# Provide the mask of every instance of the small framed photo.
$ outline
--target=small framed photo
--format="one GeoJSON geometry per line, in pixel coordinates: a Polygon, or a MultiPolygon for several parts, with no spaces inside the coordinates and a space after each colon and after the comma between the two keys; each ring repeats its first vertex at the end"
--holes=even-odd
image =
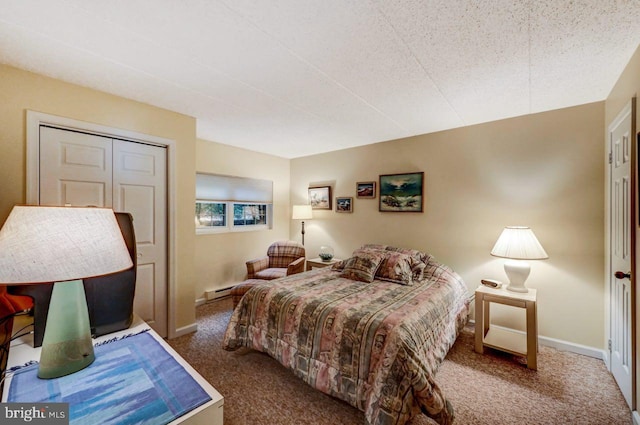
{"type": "Polygon", "coordinates": [[[372,199],[376,199],[376,182],[373,181],[369,182],[356,182],[357,187],[356,194],[357,198],[372,199]]]}
{"type": "Polygon", "coordinates": [[[345,213],[349,213],[353,212],[353,198],[351,197],[336,197],[336,212],[345,213]]]}
{"type": "Polygon", "coordinates": [[[309,204],[311,205],[313,210],[332,210],[331,199],[331,186],[323,186],[321,187],[313,187],[308,189],[309,204]]]}
{"type": "Polygon", "coordinates": [[[384,212],[423,212],[423,188],[424,172],[417,172],[413,173],[379,175],[379,188],[380,192],[379,211],[384,212]]]}

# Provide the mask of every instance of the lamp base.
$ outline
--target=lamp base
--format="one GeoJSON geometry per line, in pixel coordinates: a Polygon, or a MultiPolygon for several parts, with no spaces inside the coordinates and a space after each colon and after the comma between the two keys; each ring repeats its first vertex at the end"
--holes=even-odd
{"type": "Polygon", "coordinates": [[[525,282],[530,273],[530,265],[524,261],[510,260],[505,262],[504,266],[505,272],[509,280],[509,284],[506,289],[513,292],[526,293],[530,291],[525,286],[525,282]]]}
{"type": "Polygon", "coordinates": [[[68,375],[83,369],[91,364],[95,359],[90,330],[89,319],[84,289],[82,280],[59,282],[54,284],[50,302],[38,372],[38,378],[49,379],[68,375]]]}

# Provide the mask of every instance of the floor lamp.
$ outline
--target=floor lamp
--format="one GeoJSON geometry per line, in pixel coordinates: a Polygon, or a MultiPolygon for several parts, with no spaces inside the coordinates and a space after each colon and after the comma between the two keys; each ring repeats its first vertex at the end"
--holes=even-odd
{"type": "Polygon", "coordinates": [[[305,236],[304,221],[306,219],[312,219],[312,209],[311,205],[294,205],[292,213],[292,219],[298,219],[303,220],[301,224],[302,224],[301,235],[302,233],[302,245],[304,245],[304,234],[305,236]]]}
{"type": "Polygon", "coordinates": [[[0,231],[0,284],[34,284],[55,282],[50,302],[37,377],[46,379],[55,378],[76,372],[90,365],[95,358],[91,336],[87,306],[82,279],[114,273],[132,267],[132,262],[113,210],[102,208],[55,207],[34,206],[15,206],[0,231]]]}

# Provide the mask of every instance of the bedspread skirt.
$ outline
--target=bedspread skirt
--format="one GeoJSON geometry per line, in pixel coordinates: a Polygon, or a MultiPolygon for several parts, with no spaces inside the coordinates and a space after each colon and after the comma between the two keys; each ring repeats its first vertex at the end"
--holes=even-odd
{"type": "Polygon", "coordinates": [[[466,286],[458,275],[446,266],[430,260],[423,280],[411,286],[376,280],[370,283],[359,282],[339,277],[339,272],[325,268],[256,285],[247,292],[233,313],[225,334],[223,348],[231,351],[246,347],[269,354],[314,388],[345,401],[364,412],[366,423],[374,425],[403,424],[422,411],[440,424],[450,424],[453,420],[453,410],[434,378],[435,373],[467,320],[469,304],[466,286]]]}

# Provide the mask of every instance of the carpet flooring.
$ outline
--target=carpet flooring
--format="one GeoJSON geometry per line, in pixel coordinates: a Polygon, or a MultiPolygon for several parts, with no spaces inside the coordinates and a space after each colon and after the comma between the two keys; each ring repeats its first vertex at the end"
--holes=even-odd
{"type": "MultiPolygon", "coordinates": [[[[529,424],[632,425],[631,413],[612,377],[601,360],[541,346],[538,358],[538,372],[527,369],[524,360],[494,351],[481,355],[473,352],[474,336],[473,327],[467,326],[456,341],[436,375],[436,379],[453,405],[456,413],[455,424],[465,425],[504,424],[529,424]]],[[[265,354],[245,349],[229,353],[220,347],[232,309],[231,299],[227,298],[197,307],[198,332],[168,341],[177,351],[224,396],[224,425],[364,425],[364,415],[349,405],[313,389],[265,354]]],[[[436,423],[421,414],[412,421],[410,425],[432,425],[436,423]]]]}

